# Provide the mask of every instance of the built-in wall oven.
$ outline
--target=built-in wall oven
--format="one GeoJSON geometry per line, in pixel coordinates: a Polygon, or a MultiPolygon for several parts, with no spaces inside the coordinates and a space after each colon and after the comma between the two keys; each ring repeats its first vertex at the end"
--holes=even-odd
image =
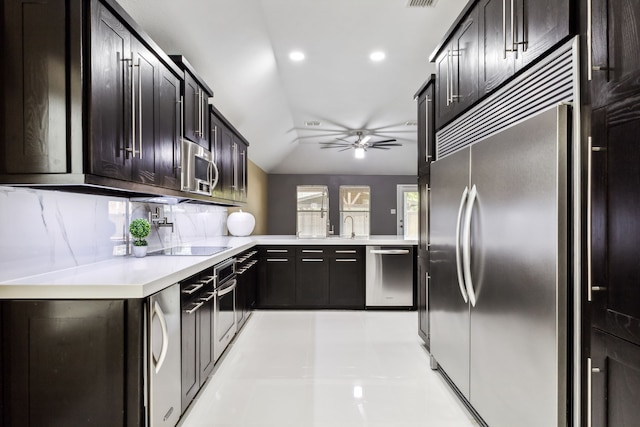
{"type": "Polygon", "coordinates": [[[219,359],[237,332],[236,295],[237,282],[236,275],[236,258],[231,258],[214,266],[214,275],[215,279],[214,283],[215,301],[214,309],[215,321],[215,336],[216,342],[214,348],[215,356],[215,360],[219,359]]]}

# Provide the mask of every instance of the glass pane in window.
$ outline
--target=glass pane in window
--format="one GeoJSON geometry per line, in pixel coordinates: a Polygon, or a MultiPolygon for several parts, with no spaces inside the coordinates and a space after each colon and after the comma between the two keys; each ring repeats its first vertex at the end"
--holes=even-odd
{"type": "Polygon", "coordinates": [[[417,239],[419,231],[419,192],[410,192],[408,191],[403,193],[404,195],[404,237],[407,239],[417,239]]]}

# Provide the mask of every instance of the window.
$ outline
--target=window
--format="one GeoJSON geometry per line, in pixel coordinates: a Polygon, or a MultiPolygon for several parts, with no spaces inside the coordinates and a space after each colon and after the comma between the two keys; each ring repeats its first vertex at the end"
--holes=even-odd
{"type": "Polygon", "coordinates": [[[370,233],[370,186],[340,186],[340,235],[344,237],[367,237],[370,233]]]}
{"type": "Polygon", "coordinates": [[[313,185],[305,185],[301,186],[297,186],[297,236],[305,238],[325,238],[327,234],[327,226],[329,222],[329,211],[328,190],[327,186],[313,185]]]}

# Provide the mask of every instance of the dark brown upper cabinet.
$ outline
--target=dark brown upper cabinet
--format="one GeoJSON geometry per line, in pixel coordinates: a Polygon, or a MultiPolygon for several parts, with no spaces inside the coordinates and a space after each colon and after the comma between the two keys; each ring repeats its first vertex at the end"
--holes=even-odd
{"type": "Polygon", "coordinates": [[[1,12],[0,61],[0,93],[2,97],[0,114],[0,173],[14,174],[63,173],[69,172],[67,135],[81,133],[81,104],[77,102],[80,95],[79,86],[70,81],[71,69],[65,66],[65,58],[77,59],[71,45],[79,46],[76,28],[70,24],[80,13],[80,4],[63,0],[23,1],[3,1],[1,12]]]}
{"type": "Polygon", "coordinates": [[[502,0],[483,0],[479,2],[480,28],[480,56],[479,91],[481,96],[490,92],[499,86],[516,72],[539,58],[570,35],[570,0],[518,0],[514,2],[502,0]]]}
{"type": "Polygon", "coordinates": [[[592,4],[592,13],[589,19],[591,30],[591,45],[588,53],[591,82],[591,100],[593,109],[637,96],[640,92],[638,81],[640,77],[640,38],[638,34],[640,30],[640,0],[590,0],[592,4]]]}
{"type": "Polygon", "coordinates": [[[93,5],[91,36],[91,63],[90,128],[88,133],[90,145],[90,172],[95,175],[176,189],[179,189],[179,162],[178,101],[179,76],[171,74],[154,53],[148,48],[103,4],[94,0],[93,5]],[[169,123],[160,123],[161,111],[169,123]]]}
{"type": "Polygon", "coordinates": [[[442,49],[436,60],[436,70],[437,74],[436,87],[436,97],[438,101],[438,107],[436,111],[436,123],[441,127],[470,106],[477,100],[478,94],[478,28],[477,9],[473,8],[455,32],[448,43],[442,49]]]}
{"type": "Polygon", "coordinates": [[[435,117],[435,105],[434,101],[435,93],[435,74],[431,76],[418,91],[415,95],[418,109],[417,118],[418,165],[418,173],[419,175],[427,171],[429,165],[435,158],[435,137],[434,133],[435,117]]]}
{"type": "Polygon", "coordinates": [[[183,109],[183,117],[184,137],[198,144],[208,150],[212,150],[210,142],[210,131],[209,98],[213,97],[213,92],[205,82],[198,75],[195,70],[185,57],[178,55],[171,55],[172,60],[184,71],[184,79],[182,87],[183,109]]]}

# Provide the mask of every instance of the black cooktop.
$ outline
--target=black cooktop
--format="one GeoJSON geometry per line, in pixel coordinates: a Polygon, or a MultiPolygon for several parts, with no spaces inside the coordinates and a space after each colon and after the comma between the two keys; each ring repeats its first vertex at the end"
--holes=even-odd
{"type": "Polygon", "coordinates": [[[228,247],[210,246],[178,246],[174,247],[163,249],[156,251],[150,252],[146,255],[158,255],[181,256],[210,256],[223,251],[229,249],[228,247]]]}

